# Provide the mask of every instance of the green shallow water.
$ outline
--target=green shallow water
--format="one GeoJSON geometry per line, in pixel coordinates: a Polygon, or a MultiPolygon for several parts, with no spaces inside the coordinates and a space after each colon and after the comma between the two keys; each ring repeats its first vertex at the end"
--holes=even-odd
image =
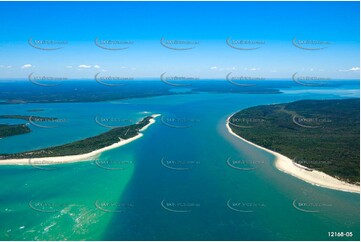
{"type": "Polygon", "coordinates": [[[195,95],[181,95],[135,99],[124,101],[66,104],[29,104],[18,106],[14,111],[14,105],[4,105],[0,107],[2,113],[25,114],[27,109],[43,108],[41,115],[67,118],[69,122],[52,129],[34,128],[31,134],[0,140],[0,150],[13,152],[67,142],[102,132],[107,129],[93,122],[96,115],[120,117],[137,120],[145,116],[145,112],[162,114],[153,125],[144,131],[144,136],[134,142],[102,154],[96,164],[92,161],[56,166],[51,171],[32,167],[0,166],[0,182],[2,186],[0,193],[0,238],[4,240],[105,240],[334,240],[328,237],[328,232],[353,232],[353,238],[337,238],[348,240],[359,240],[359,195],[316,187],[280,172],[274,166],[274,157],[266,152],[251,146],[228,133],[225,126],[226,118],[234,112],[247,107],[263,104],[287,102],[309,98],[319,99],[341,97],[330,93],[295,93],[275,95],[248,95],[210,94],[204,93],[195,95]],[[227,159],[240,161],[237,169],[230,167],[227,163],[227,159]]]}
{"type": "Polygon", "coordinates": [[[40,170],[36,168],[2,168],[1,177],[9,179],[5,188],[1,192],[2,219],[0,223],[2,239],[21,240],[98,240],[102,238],[103,233],[113,214],[97,208],[97,205],[106,209],[117,211],[120,195],[125,188],[133,172],[133,165],[122,171],[110,172],[90,162],[58,166],[53,170],[40,170]]]}

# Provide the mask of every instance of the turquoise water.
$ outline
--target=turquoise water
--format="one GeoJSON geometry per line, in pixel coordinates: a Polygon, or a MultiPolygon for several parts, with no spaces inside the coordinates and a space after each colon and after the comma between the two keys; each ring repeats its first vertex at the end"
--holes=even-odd
{"type": "Polygon", "coordinates": [[[332,89],[319,91],[302,89],[288,90],[283,94],[183,94],[109,102],[5,105],[0,106],[0,114],[18,114],[60,118],[65,122],[49,125],[46,129],[29,124],[33,132],[0,140],[0,152],[16,152],[66,143],[105,132],[107,128],[94,121],[97,119],[110,126],[121,126],[150,114],[160,113],[157,122],[144,131],[144,137],[124,146],[104,153],[98,158],[99,162],[90,161],[51,167],[44,169],[33,167],[0,166],[0,200],[0,238],[11,240],[33,239],[104,240],[334,240],[328,236],[328,232],[353,232],[353,237],[336,238],[343,240],[360,240],[359,195],[316,187],[278,171],[274,166],[274,157],[266,152],[251,146],[228,133],[225,126],[226,118],[236,111],[256,105],[288,102],[305,99],[326,99],[352,97],[359,97],[359,87],[346,87],[336,92],[332,89]],[[226,161],[240,161],[236,169],[229,166],[226,161]],[[29,109],[43,109],[43,111],[30,114],[29,109]],[[113,121],[106,120],[112,116],[113,121]]]}

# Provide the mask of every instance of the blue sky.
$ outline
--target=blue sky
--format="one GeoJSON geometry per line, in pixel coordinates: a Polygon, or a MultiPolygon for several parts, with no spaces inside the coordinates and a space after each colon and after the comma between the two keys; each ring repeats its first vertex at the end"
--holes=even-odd
{"type": "Polygon", "coordinates": [[[70,79],[83,78],[93,78],[96,73],[101,72],[107,75],[140,78],[158,78],[164,71],[170,76],[180,76],[195,77],[202,79],[223,79],[229,72],[241,76],[272,78],[290,78],[296,71],[300,74],[335,79],[359,79],[359,51],[360,32],[359,19],[359,2],[170,2],[31,2],[0,2],[0,78],[26,78],[31,73],[48,76],[65,77],[70,79]],[[108,50],[100,48],[94,44],[95,37],[99,40],[128,41],[132,44],[114,45],[102,44],[107,47],[130,47],[124,50],[108,50]],[[161,37],[165,40],[176,40],[191,41],[192,44],[182,45],[166,44],[176,48],[193,47],[188,50],[176,50],[162,46],[160,42],[161,37]],[[256,44],[231,44],[243,48],[259,48],[254,50],[241,50],[232,48],[225,43],[228,38],[232,41],[256,41],[256,44]],[[40,40],[64,41],[64,44],[42,45],[36,43],[40,40]],[[29,38],[36,47],[44,48],[61,47],[57,50],[42,50],[29,45],[29,38]],[[308,41],[320,41],[321,43],[312,45],[303,44],[308,41]],[[318,49],[308,51],[304,48],[318,49]]]}

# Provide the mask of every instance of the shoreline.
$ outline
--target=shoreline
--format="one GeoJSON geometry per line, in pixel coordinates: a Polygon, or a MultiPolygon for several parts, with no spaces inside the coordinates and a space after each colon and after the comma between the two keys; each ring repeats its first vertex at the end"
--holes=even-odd
{"type": "Polygon", "coordinates": [[[275,167],[279,170],[295,177],[313,185],[325,188],[341,191],[355,193],[360,193],[360,187],[356,185],[345,182],[337,179],[325,173],[297,164],[297,165],[289,158],[281,154],[258,145],[247,140],[233,132],[229,125],[229,119],[236,113],[233,113],[227,118],[226,125],[228,132],[232,135],[251,145],[268,152],[276,157],[275,163],[275,167]]]}
{"type": "MultiPolygon", "coordinates": [[[[0,160],[0,165],[26,165],[35,166],[52,165],[72,163],[86,161],[90,159],[98,156],[102,153],[106,151],[120,147],[140,138],[144,135],[140,133],[135,136],[131,138],[125,140],[119,138],[120,141],[109,146],[104,147],[100,149],[84,154],[72,155],[64,156],[50,157],[36,158],[32,158],[12,159],[0,160]]],[[[151,119],[150,119],[148,124],[138,131],[140,132],[146,130],[148,127],[156,122],[155,118],[161,115],[159,114],[153,114],[151,119]]]]}

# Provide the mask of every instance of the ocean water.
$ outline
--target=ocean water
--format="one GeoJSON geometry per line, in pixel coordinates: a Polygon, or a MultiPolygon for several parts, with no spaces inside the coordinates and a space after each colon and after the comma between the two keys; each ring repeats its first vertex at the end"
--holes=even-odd
{"type": "Polygon", "coordinates": [[[18,114],[60,118],[59,122],[29,124],[33,132],[0,140],[0,153],[11,153],[62,144],[98,134],[107,130],[107,126],[120,126],[135,122],[150,114],[162,114],[144,133],[143,137],[127,145],[105,152],[97,159],[78,163],[44,167],[30,166],[0,166],[0,239],[5,240],[172,240],[334,240],[327,232],[352,232],[352,237],[342,237],[337,240],[360,240],[360,196],[356,194],[327,189],[314,186],[275,169],[273,156],[246,143],[229,134],[225,125],[228,116],[242,109],[258,105],[288,102],[305,99],[325,99],[359,97],[359,86],[346,86],[328,90],[302,87],[282,90],[284,94],[182,94],[182,90],[176,95],[92,103],[24,104],[0,106],[0,114],[18,114]],[[28,112],[32,109],[42,109],[38,112],[28,112]],[[234,162],[236,168],[229,166],[230,162],[234,162]]]}

